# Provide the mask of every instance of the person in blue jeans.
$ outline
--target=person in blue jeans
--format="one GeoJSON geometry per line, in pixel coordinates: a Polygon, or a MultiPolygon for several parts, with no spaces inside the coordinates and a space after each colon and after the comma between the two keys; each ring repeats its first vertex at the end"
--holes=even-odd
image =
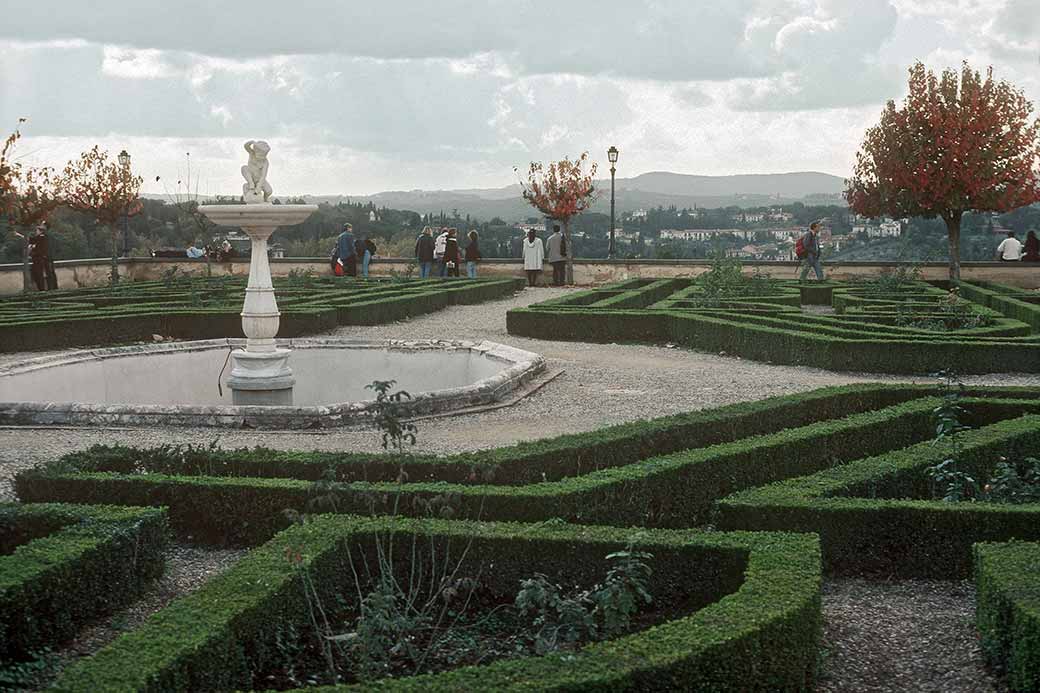
{"type": "Polygon", "coordinates": [[[481,258],[478,243],[478,235],[475,230],[471,230],[468,234],[469,242],[465,250],[465,258],[468,278],[473,279],[477,278],[477,264],[481,258]]]}
{"type": "Polygon", "coordinates": [[[352,231],[352,225],[348,223],[344,223],[342,233],[337,237],[336,253],[337,261],[343,266],[345,275],[350,276],[356,276],[356,256],[355,241],[352,231]]]}
{"type": "Polygon", "coordinates": [[[804,263],[800,275],[800,281],[805,281],[808,275],[810,268],[814,270],[818,281],[824,280],[824,274],[820,262],[820,247],[818,238],[819,222],[812,222],[807,232],[802,238],[802,242],[805,253],[804,263]]]}
{"type": "Polygon", "coordinates": [[[415,254],[420,270],[420,279],[426,279],[431,277],[434,260],[435,242],[432,235],[432,228],[427,225],[417,239],[415,249],[415,254]]]}
{"type": "Polygon", "coordinates": [[[362,259],[362,278],[369,278],[369,266],[372,259],[375,256],[377,248],[374,242],[368,237],[366,237],[362,244],[359,253],[362,259]]]}

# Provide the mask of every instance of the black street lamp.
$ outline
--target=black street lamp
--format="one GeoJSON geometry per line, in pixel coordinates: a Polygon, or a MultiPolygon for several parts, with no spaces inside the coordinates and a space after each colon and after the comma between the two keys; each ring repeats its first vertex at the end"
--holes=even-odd
{"type": "Polygon", "coordinates": [[[610,164],[611,180],[610,226],[608,254],[609,259],[614,259],[616,254],[615,237],[615,167],[618,157],[618,150],[615,146],[611,146],[607,152],[610,164]]]}
{"type": "MultiPolygon", "coordinates": [[[[129,242],[128,219],[128,213],[129,201],[124,208],[123,221],[123,246],[122,257],[129,257],[129,242]]],[[[118,154],[117,158],[119,163],[123,168],[128,177],[131,158],[128,152],[124,149],[118,154]]]]}

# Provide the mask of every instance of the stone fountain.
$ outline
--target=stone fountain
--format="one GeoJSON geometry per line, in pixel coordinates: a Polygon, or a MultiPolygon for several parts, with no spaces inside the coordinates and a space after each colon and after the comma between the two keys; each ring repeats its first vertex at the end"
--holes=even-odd
{"type": "Polygon", "coordinates": [[[269,145],[263,141],[249,141],[244,145],[250,159],[240,170],[246,182],[243,186],[243,204],[199,206],[200,211],[213,222],[222,226],[240,227],[251,239],[250,271],[242,313],[242,325],[246,340],[245,349],[232,352],[232,369],[227,383],[232,392],[234,405],[292,405],[295,380],[289,362],[290,350],[277,347],[275,340],[279,327],[280,317],[271,278],[267,244],[269,238],[276,228],[301,223],[317,210],[316,205],[275,205],[270,202],[272,188],[267,180],[269,145]]]}

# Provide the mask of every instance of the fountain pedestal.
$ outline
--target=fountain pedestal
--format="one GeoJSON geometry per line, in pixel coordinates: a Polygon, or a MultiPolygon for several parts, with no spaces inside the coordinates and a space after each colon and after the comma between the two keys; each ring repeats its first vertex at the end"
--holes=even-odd
{"type": "Polygon", "coordinates": [[[318,208],[313,205],[279,205],[264,202],[242,205],[204,205],[199,210],[219,226],[239,226],[251,239],[250,271],[242,313],[242,328],[247,339],[245,349],[232,352],[232,368],[228,382],[235,405],[283,406],[292,404],[295,380],[288,362],[292,351],[276,347],[275,338],[278,332],[280,317],[273,288],[267,250],[267,241],[276,228],[300,223],[318,208]]]}

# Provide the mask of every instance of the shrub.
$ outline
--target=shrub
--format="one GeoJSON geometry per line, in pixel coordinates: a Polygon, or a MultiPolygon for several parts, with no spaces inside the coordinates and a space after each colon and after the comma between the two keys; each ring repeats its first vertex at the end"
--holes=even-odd
{"type": "Polygon", "coordinates": [[[0,615],[0,662],[30,657],[34,651],[60,643],[73,636],[84,623],[127,603],[143,592],[149,583],[162,574],[167,536],[166,513],[161,509],[51,504],[6,504],[0,504],[0,615]]]}
{"type": "Polygon", "coordinates": [[[982,649],[991,665],[1004,672],[1012,689],[1016,691],[1040,691],[1040,544],[1015,541],[1003,543],[981,543],[974,546],[975,582],[977,593],[976,623],[980,633],[982,649]]]}

